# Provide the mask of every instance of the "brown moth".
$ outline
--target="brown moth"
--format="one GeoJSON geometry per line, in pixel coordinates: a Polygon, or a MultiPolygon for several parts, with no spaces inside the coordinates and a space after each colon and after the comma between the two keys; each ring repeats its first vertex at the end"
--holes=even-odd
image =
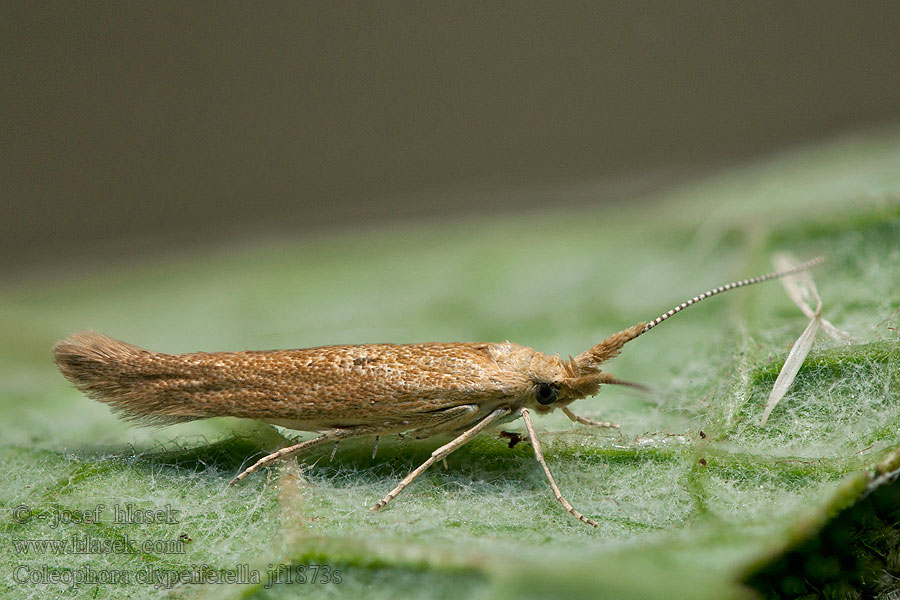
{"type": "Polygon", "coordinates": [[[600,369],[601,364],[617,355],[624,345],[692,304],[722,292],[795,273],[824,261],[819,257],[791,269],[723,285],[687,300],[650,322],[642,322],[617,333],[575,357],[552,356],[512,343],[434,343],[343,345],[291,350],[171,354],[156,353],[92,332],[80,332],[58,342],[53,349],[56,365],[65,377],[88,396],[110,405],[121,417],[144,424],[159,425],[223,416],[251,418],[297,430],[321,432],[319,436],[285,448],[262,458],[232,479],[233,484],[271,462],[329,442],[364,436],[376,436],[409,433],[420,439],[451,432],[456,438],[433,452],[430,458],[401,481],[371,509],[383,508],[420,474],[490,426],[522,418],[535,454],[559,503],[581,522],[597,527],[597,522],[577,512],[561,494],[543,457],[530,413],[546,414],[560,408],[571,421],[599,427],[619,427],[612,423],[595,421],[577,415],[568,408],[573,401],[595,395],[603,384],[631,385],[600,369]]]}

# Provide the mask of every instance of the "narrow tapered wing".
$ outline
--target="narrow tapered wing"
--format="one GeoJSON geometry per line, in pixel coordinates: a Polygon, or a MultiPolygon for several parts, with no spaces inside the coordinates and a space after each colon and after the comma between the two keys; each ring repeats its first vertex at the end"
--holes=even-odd
{"type": "Polygon", "coordinates": [[[306,430],[364,425],[407,419],[414,414],[436,411],[465,404],[495,403],[521,396],[531,383],[528,377],[505,361],[511,350],[529,350],[514,344],[462,343],[382,344],[333,346],[294,350],[178,354],[174,355],[152,352],[91,332],[74,335],[56,345],[56,363],[65,376],[88,395],[111,405],[123,417],[147,423],[167,423],[219,416],[254,418],[306,430]]]}

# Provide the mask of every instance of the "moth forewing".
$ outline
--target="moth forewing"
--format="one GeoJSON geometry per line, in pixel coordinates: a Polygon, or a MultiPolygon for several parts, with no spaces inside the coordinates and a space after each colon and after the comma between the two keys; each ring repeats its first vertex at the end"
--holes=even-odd
{"type": "Polygon", "coordinates": [[[475,402],[488,405],[521,395],[531,382],[518,368],[523,362],[517,354],[530,350],[513,344],[446,343],[349,345],[292,350],[175,354],[153,353],[93,332],[79,332],[58,343],[54,350],[57,366],[72,383],[89,396],[106,403],[125,418],[145,423],[163,423],[223,416],[251,418],[306,431],[392,423],[401,428],[405,421],[420,421],[424,415],[475,402]]]}
{"type": "Polygon", "coordinates": [[[233,478],[232,484],[272,462],[326,443],[361,436],[377,436],[409,432],[421,438],[449,432],[456,438],[439,448],[372,508],[381,509],[434,462],[441,460],[489,427],[520,417],[524,418],[534,450],[558,501],[576,518],[595,527],[598,523],[580,514],[562,496],[548,468],[530,418],[530,410],[545,414],[559,408],[575,422],[602,427],[617,426],[577,416],[568,407],[573,401],[596,394],[602,384],[633,385],[599,369],[603,363],[617,355],[624,345],[687,307],[717,293],[798,272],[822,261],[821,257],[788,270],[728,284],[700,294],[647,323],[641,322],[613,335],[568,361],[513,343],[436,343],[340,345],[294,350],[169,354],[153,352],[92,332],[77,332],[54,345],[54,359],[61,373],[86,395],[109,405],[119,416],[144,424],[164,424],[223,416],[251,418],[299,430],[320,432],[319,436],[279,450],[261,459],[233,478]]]}

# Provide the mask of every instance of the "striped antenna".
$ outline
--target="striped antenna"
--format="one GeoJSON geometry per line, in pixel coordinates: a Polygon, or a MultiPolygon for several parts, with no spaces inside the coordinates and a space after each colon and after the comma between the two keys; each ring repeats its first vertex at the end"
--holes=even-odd
{"type": "Polygon", "coordinates": [[[822,256],[809,260],[793,268],[778,272],[774,272],[748,279],[732,282],[711,290],[705,292],[690,299],[671,309],[645,325],[638,335],[645,333],[662,322],[690,306],[707,298],[729,290],[787,276],[808,269],[825,261],[825,257],[822,256]]]}

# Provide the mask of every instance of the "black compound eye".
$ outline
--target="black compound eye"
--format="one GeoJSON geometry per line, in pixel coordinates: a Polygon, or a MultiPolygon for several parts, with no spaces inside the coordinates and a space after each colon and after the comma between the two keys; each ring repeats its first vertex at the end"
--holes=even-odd
{"type": "Polygon", "coordinates": [[[558,396],[558,389],[554,386],[548,383],[543,382],[537,384],[536,391],[536,400],[543,405],[549,405],[556,401],[558,396]]]}

